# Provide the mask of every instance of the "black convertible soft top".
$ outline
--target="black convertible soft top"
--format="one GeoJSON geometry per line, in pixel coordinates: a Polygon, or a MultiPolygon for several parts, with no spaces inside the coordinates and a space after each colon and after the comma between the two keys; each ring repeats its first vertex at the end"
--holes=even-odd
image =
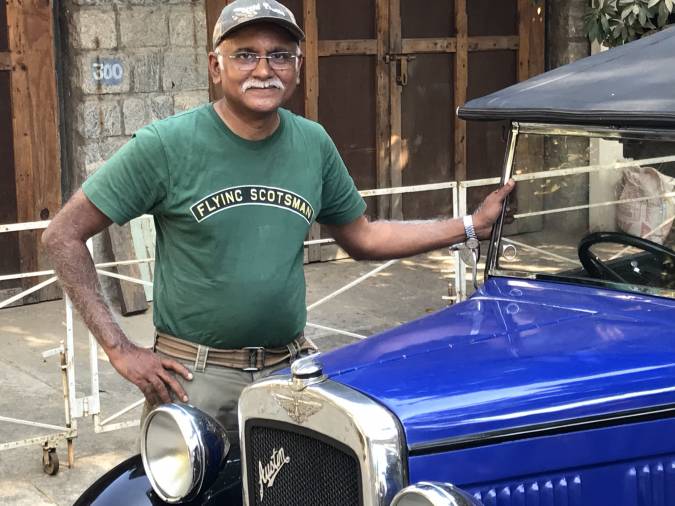
{"type": "Polygon", "coordinates": [[[587,124],[622,127],[675,127],[675,26],[660,32],[558,68],[486,96],[469,101],[457,110],[459,117],[469,120],[505,120],[552,123],[587,124]]]}

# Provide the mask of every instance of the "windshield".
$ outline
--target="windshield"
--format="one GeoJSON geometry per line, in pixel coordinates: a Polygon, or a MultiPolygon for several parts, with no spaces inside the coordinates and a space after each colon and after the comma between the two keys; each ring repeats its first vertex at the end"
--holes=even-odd
{"type": "Polygon", "coordinates": [[[598,131],[594,136],[580,129],[551,129],[549,134],[541,125],[523,125],[517,137],[511,174],[519,183],[509,203],[513,217],[513,223],[504,224],[496,253],[492,274],[601,285],[630,291],[649,292],[672,297],[675,290],[675,171],[675,132],[642,133],[636,132],[622,134],[616,131],[598,131]]]}

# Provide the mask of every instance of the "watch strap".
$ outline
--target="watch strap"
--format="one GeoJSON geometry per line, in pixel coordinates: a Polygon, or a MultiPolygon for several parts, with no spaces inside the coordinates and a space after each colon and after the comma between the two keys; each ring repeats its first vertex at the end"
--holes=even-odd
{"type": "Polygon", "coordinates": [[[463,218],[463,222],[465,233],[467,239],[477,239],[477,237],[473,223],[472,215],[464,215],[463,218]]]}

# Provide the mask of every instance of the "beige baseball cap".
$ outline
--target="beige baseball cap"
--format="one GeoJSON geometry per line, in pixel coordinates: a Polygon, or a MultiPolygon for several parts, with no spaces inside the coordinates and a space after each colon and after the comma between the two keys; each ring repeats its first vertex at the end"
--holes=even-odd
{"type": "Polygon", "coordinates": [[[232,31],[244,26],[256,23],[267,22],[276,24],[286,29],[298,42],[304,40],[305,34],[298,25],[292,12],[285,6],[275,0],[236,0],[223,8],[214,28],[212,41],[214,50],[232,31]]]}

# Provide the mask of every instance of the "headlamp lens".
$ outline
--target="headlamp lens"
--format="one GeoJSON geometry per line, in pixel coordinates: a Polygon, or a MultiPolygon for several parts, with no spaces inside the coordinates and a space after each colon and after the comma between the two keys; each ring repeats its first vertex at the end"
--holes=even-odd
{"type": "Polygon", "coordinates": [[[193,466],[191,462],[188,445],[177,422],[169,413],[159,411],[155,414],[145,436],[146,440],[146,456],[149,467],[149,472],[158,488],[162,490],[164,497],[180,499],[189,493],[193,482],[193,466]]]}

